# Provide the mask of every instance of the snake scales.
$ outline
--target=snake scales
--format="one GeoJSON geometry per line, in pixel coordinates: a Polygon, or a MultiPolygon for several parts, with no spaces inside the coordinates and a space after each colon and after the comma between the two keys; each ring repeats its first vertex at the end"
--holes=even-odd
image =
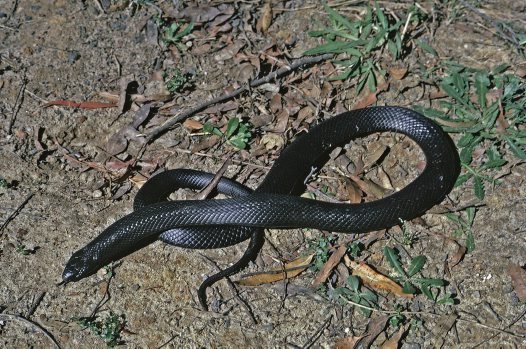
{"type": "Polygon", "coordinates": [[[206,280],[201,286],[198,293],[201,304],[206,309],[206,288],[218,280],[239,271],[256,255],[263,242],[263,228],[313,228],[337,232],[360,233],[389,227],[398,224],[400,219],[409,220],[420,215],[443,199],[453,187],[459,172],[459,161],[456,149],[450,138],[433,122],[416,112],[400,107],[373,107],[343,113],[322,122],[290,144],[281,154],[259,187],[253,191],[231,180],[221,179],[216,190],[232,197],[228,199],[212,200],[166,201],[166,196],[178,187],[202,188],[212,179],[213,175],[197,171],[185,170],[174,170],[165,172],[151,178],[139,191],[134,201],[134,211],[111,225],[87,245],[73,254],[63,271],[63,282],[76,281],[91,275],[106,264],[119,259],[159,239],[170,244],[187,248],[202,249],[226,247],[251,238],[249,247],[239,262],[206,280]],[[391,131],[407,135],[419,145],[426,157],[426,167],[416,179],[401,190],[380,200],[359,204],[338,204],[319,201],[298,197],[305,190],[304,182],[313,168],[321,168],[328,159],[328,154],[334,147],[348,142],[355,138],[382,131],[391,131]]]}

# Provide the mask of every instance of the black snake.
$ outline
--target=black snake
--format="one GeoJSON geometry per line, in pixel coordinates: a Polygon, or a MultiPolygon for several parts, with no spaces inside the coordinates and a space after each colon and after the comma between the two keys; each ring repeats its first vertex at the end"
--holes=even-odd
{"type": "Polygon", "coordinates": [[[202,188],[212,179],[213,175],[197,171],[185,170],[174,170],[165,172],[151,178],[137,194],[134,205],[134,211],[111,225],[87,245],[72,255],[63,272],[63,282],[76,281],[91,275],[105,265],[142,248],[158,239],[177,246],[198,249],[218,248],[232,245],[251,238],[249,247],[239,262],[206,280],[201,286],[198,293],[201,304],[206,308],[206,288],[218,280],[239,271],[256,255],[263,242],[263,228],[312,228],[338,232],[359,233],[386,228],[417,217],[442,200],[453,187],[460,170],[458,154],[452,141],[438,125],[416,112],[401,107],[374,107],[342,113],[322,122],[294,141],[283,151],[259,187],[253,191],[231,180],[221,179],[216,190],[232,197],[228,199],[210,200],[166,201],[166,197],[178,187],[202,188]],[[416,179],[401,190],[383,199],[360,204],[330,203],[298,197],[305,189],[304,181],[314,168],[321,168],[326,161],[331,150],[358,137],[381,131],[391,131],[407,135],[421,147],[426,159],[426,167],[416,179]]]}

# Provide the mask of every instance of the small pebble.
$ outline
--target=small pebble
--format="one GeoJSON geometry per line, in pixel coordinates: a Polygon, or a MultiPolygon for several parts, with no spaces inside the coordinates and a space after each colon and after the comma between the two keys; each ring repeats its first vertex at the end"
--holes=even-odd
{"type": "Polygon", "coordinates": [[[70,51],[68,54],[68,59],[69,63],[73,63],[77,61],[80,57],[81,56],[79,52],[77,51],[70,51]]]}
{"type": "Polygon", "coordinates": [[[98,190],[94,190],[92,194],[92,197],[95,198],[101,198],[103,194],[102,191],[98,190]]]}

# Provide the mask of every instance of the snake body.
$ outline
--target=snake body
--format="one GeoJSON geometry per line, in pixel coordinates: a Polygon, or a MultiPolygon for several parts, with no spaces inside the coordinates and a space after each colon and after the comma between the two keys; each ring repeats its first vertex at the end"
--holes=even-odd
{"type": "Polygon", "coordinates": [[[177,187],[203,188],[214,175],[190,170],[174,170],[165,172],[151,178],[137,194],[134,204],[134,211],[112,224],[92,241],[72,255],[63,272],[63,282],[76,281],[93,274],[104,265],[121,258],[159,239],[177,246],[198,249],[230,246],[251,238],[249,248],[240,262],[205,281],[198,292],[200,300],[204,307],[206,287],[222,277],[236,272],[247,263],[263,242],[263,228],[312,228],[338,232],[359,233],[386,228],[417,217],[442,200],[451,191],[459,173],[459,158],[454,144],[438,125],[415,111],[399,107],[374,107],[342,113],[322,122],[297,139],[285,148],[261,184],[253,191],[233,181],[222,178],[219,182],[217,190],[232,197],[227,199],[208,200],[166,201],[166,196],[177,187]],[[404,134],[415,141],[423,151],[426,159],[426,167],[418,177],[400,191],[379,200],[358,204],[330,203],[298,197],[305,189],[304,181],[314,168],[321,168],[326,161],[331,150],[355,138],[382,131],[391,131],[404,134]]]}

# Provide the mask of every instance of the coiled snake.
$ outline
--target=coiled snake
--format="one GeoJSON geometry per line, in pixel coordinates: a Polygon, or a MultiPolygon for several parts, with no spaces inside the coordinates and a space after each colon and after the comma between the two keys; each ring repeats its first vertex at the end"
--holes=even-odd
{"type": "Polygon", "coordinates": [[[459,173],[459,161],[456,149],[450,138],[438,125],[416,112],[400,107],[373,107],[340,114],[320,123],[285,148],[259,187],[253,191],[231,180],[221,179],[216,189],[233,198],[213,200],[166,201],[166,196],[178,187],[202,188],[212,179],[213,175],[197,171],[185,170],[174,170],[165,172],[151,178],[141,189],[135,198],[134,211],[111,225],[92,241],[71,256],[62,275],[63,282],[76,281],[91,275],[106,264],[119,259],[159,239],[170,244],[187,248],[205,249],[229,246],[251,238],[249,247],[239,262],[206,280],[201,286],[198,293],[201,305],[206,309],[206,288],[218,280],[239,271],[256,255],[263,242],[263,228],[312,228],[338,232],[359,233],[386,228],[417,217],[442,200],[451,191],[459,173]],[[330,203],[298,197],[305,190],[304,182],[313,168],[321,168],[326,161],[331,150],[355,138],[382,131],[391,131],[407,135],[419,145],[426,157],[426,167],[416,179],[401,190],[380,200],[360,204],[330,203]]]}

